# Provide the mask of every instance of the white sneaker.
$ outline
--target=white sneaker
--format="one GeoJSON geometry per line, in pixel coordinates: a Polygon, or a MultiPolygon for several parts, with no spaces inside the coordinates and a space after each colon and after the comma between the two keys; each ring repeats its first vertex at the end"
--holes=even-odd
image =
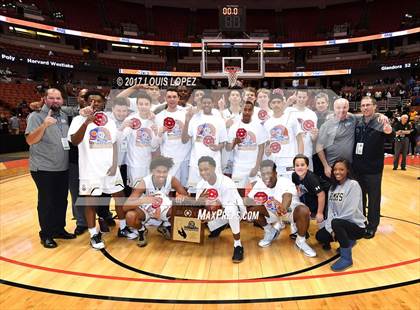
{"type": "Polygon", "coordinates": [[[171,226],[166,226],[160,225],[157,229],[157,231],[161,234],[162,234],[165,239],[169,240],[173,239],[171,237],[171,226]]]}
{"type": "Polygon", "coordinates": [[[264,237],[263,239],[259,241],[258,245],[261,247],[267,247],[271,245],[272,241],[273,241],[278,237],[279,233],[279,231],[274,228],[271,228],[269,231],[265,231],[264,237]]]}
{"type": "Polygon", "coordinates": [[[316,257],[316,252],[307,244],[305,240],[303,241],[299,241],[296,239],[295,245],[299,250],[303,251],[304,254],[309,257],[316,257]]]}
{"type": "Polygon", "coordinates": [[[124,237],[128,239],[129,240],[133,240],[137,238],[138,237],[138,233],[132,230],[127,226],[126,225],[123,229],[119,229],[118,232],[117,236],[120,237],[124,237]]]}
{"type": "Polygon", "coordinates": [[[98,250],[106,248],[105,247],[105,245],[102,239],[101,238],[100,234],[96,234],[92,236],[90,240],[91,245],[94,249],[98,249],[98,250]]]}

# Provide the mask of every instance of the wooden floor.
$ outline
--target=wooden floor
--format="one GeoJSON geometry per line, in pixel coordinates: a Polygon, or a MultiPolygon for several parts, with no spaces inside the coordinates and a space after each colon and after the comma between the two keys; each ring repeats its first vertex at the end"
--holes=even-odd
{"type": "MultiPolygon", "coordinates": [[[[157,308],[184,309],[230,308],[237,309],[336,309],[340,308],[365,309],[420,309],[420,235],[419,182],[420,168],[411,166],[405,171],[392,171],[390,166],[385,166],[382,189],[382,219],[376,237],[370,240],[360,240],[353,250],[354,266],[343,273],[333,273],[329,267],[336,256],[336,244],[331,251],[323,251],[313,237],[316,230],[316,224],[311,222],[309,242],[319,254],[314,258],[308,258],[294,248],[294,242],[288,238],[288,226],[270,248],[258,248],[257,243],[264,232],[247,223],[240,224],[242,240],[245,250],[245,260],[240,264],[231,264],[232,238],[230,230],[225,230],[217,241],[206,239],[203,245],[188,244],[163,240],[154,229],[149,230],[150,242],[146,248],[138,248],[135,241],[124,240],[116,238],[116,228],[104,237],[107,247],[104,252],[91,250],[87,233],[74,240],[58,240],[59,248],[51,250],[43,248],[39,242],[36,206],[36,188],[30,176],[26,175],[5,180],[0,183],[0,274],[3,285],[0,285],[0,309],[110,309],[157,308]]],[[[75,226],[69,207],[67,229],[72,232],[75,226]]]]}

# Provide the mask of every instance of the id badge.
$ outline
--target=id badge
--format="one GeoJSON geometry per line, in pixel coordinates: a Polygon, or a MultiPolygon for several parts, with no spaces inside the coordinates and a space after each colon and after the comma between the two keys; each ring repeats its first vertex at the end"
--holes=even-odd
{"type": "Polygon", "coordinates": [[[357,143],[356,146],[356,152],[354,152],[358,155],[363,155],[363,151],[364,143],[357,143]]]}
{"type": "Polygon", "coordinates": [[[67,138],[61,138],[61,142],[64,150],[70,150],[70,148],[69,143],[67,138]]]}

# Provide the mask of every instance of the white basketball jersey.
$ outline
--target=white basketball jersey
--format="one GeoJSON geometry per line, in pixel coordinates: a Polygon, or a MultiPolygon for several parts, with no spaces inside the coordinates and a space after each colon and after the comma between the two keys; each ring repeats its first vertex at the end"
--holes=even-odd
{"type": "Polygon", "coordinates": [[[143,178],[143,180],[145,184],[145,195],[153,195],[159,192],[164,194],[168,196],[172,188],[171,186],[172,176],[168,174],[164,185],[160,188],[156,187],[154,183],[152,178],[152,174],[150,174],[143,178]]]}

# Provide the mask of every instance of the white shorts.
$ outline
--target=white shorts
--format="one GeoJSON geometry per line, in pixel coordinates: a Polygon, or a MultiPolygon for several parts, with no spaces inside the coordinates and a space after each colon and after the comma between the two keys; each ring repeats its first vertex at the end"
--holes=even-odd
{"type": "Polygon", "coordinates": [[[233,158],[233,153],[232,151],[228,152],[225,148],[223,148],[221,158],[221,167],[224,174],[232,174],[233,158]]]}
{"type": "Polygon", "coordinates": [[[124,190],[124,185],[119,168],[118,168],[115,176],[108,176],[100,177],[93,179],[80,179],[79,186],[79,195],[84,196],[100,196],[103,194],[113,194],[124,190]]]}
{"type": "Polygon", "coordinates": [[[146,176],[149,174],[149,166],[138,167],[134,167],[128,166],[127,168],[127,172],[128,184],[131,188],[135,188],[140,181],[146,176]]]}
{"type": "Polygon", "coordinates": [[[155,209],[150,205],[142,205],[138,207],[138,208],[142,210],[145,214],[145,220],[144,222],[146,225],[149,220],[159,220],[164,222],[168,222],[169,221],[168,214],[169,209],[170,211],[171,206],[167,205],[162,205],[159,209],[155,209]]]}
{"type": "Polygon", "coordinates": [[[201,178],[199,174],[199,170],[197,166],[190,166],[189,168],[188,187],[188,192],[192,193],[196,193],[196,187],[201,178]]]}
{"type": "Polygon", "coordinates": [[[253,177],[250,177],[249,174],[252,168],[248,168],[236,167],[234,165],[232,175],[232,179],[236,185],[238,189],[245,188],[248,184],[253,182],[257,180],[257,175],[253,177]]]}
{"type": "Polygon", "coordinates": [[[175,162],[173,167],[170,169],[169,174],[175,177],[179,180],[183,187],[187,187],[188,178],[189,174],[189,159],[185,161],[179,162],[175,162]]]}

